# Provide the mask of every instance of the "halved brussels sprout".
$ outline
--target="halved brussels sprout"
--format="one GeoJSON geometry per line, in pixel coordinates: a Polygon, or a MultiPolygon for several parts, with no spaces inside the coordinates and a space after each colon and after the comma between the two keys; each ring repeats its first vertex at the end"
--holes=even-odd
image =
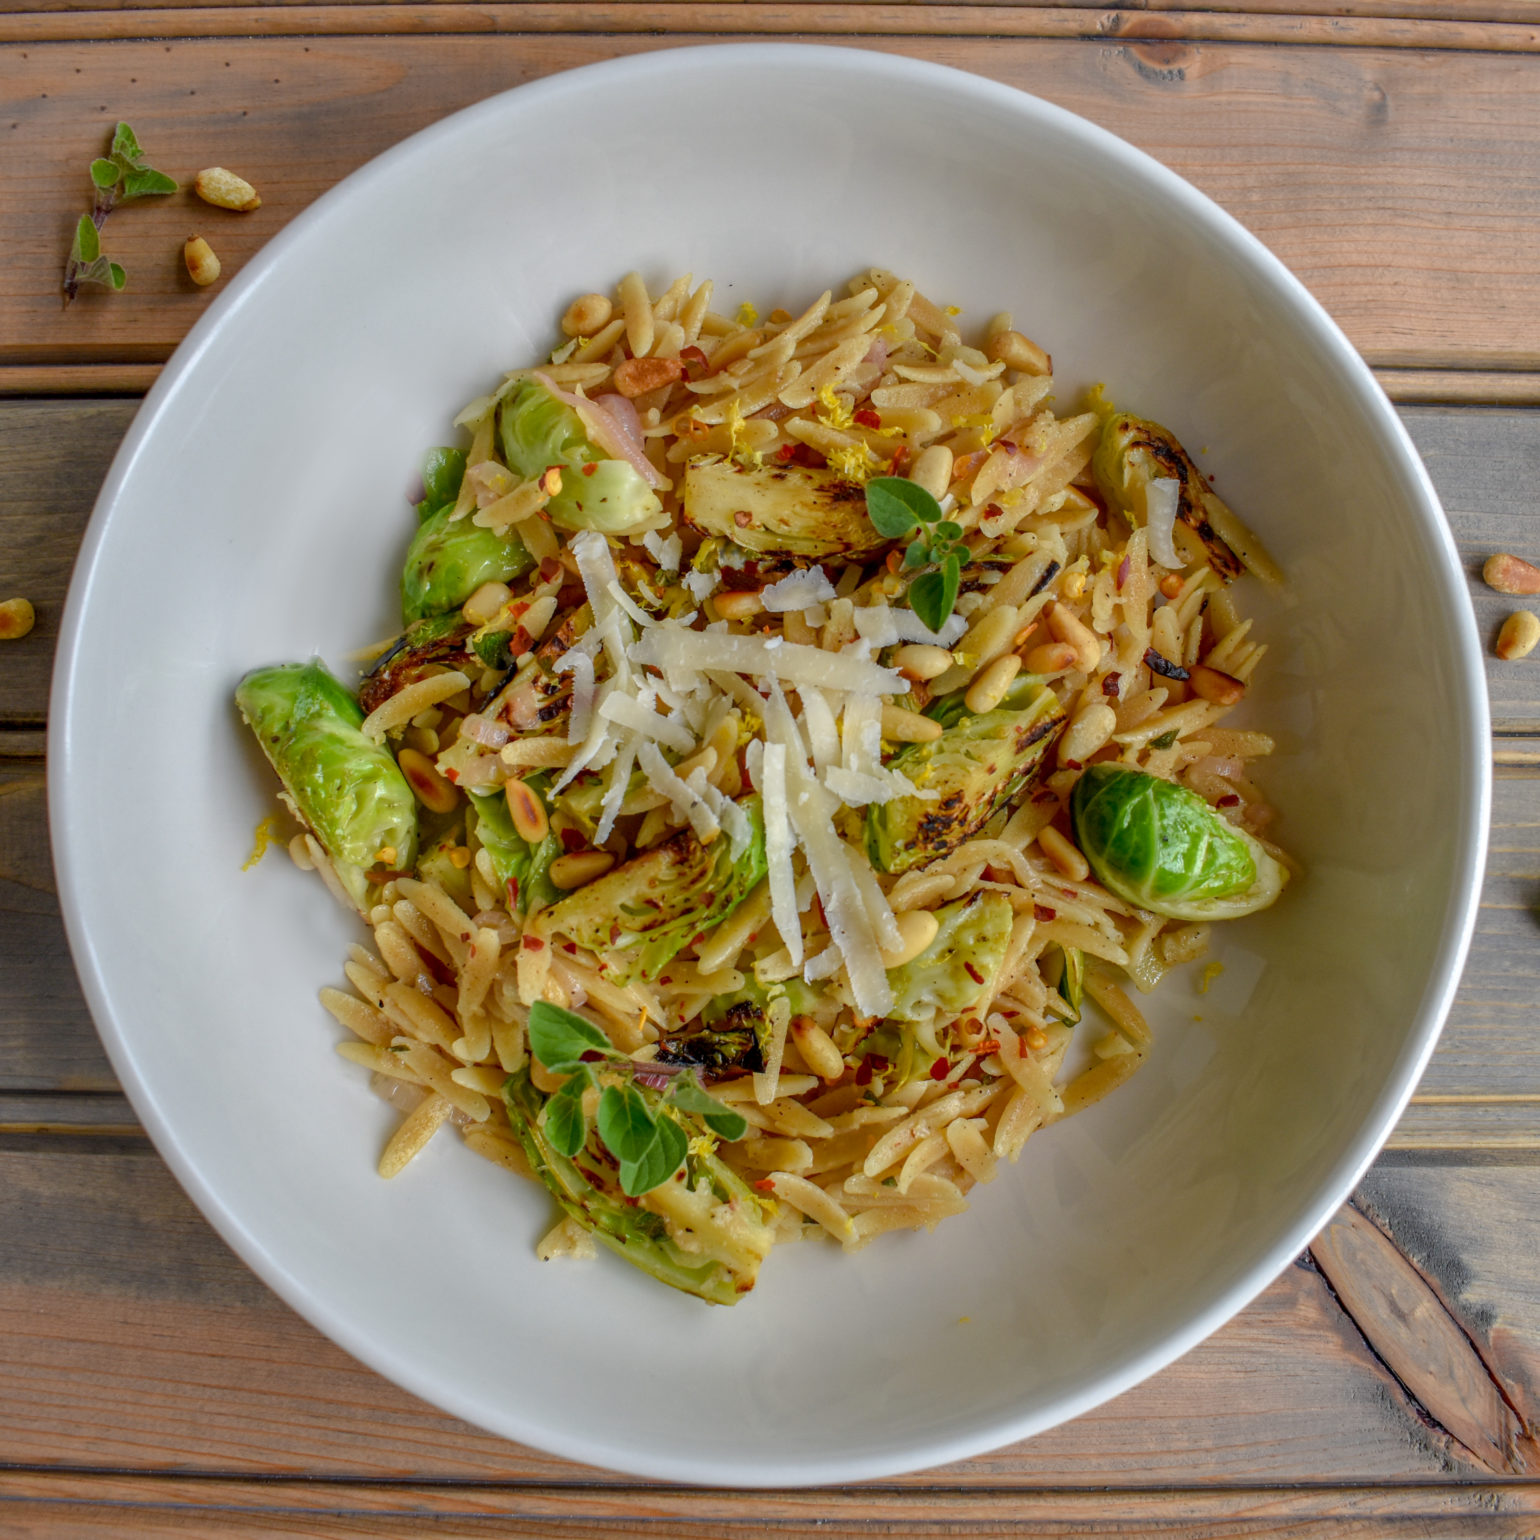
{"type": "Polygon", "coordinates": [[[1268,907],[1278,898],[1288,877],[1286,871],[1251,835],[1231,824],[1192,790],[1121,764],[1104,762],[1090,766],[1076,783],[1070,803],[1077,843],[1099,881],[1114,894],[1137,907],[1167,917],[1191,921],[1233,919],[1268,907]]]}
{"type": "Polygon", "coordinates": [[[1228,582],[1246,570],[1238,555],[1213,527],[1210,513],[1216,504],[1221,516],[1235,519],[1174,435],[1157,423],[1126,413],[1116,413],[1107,418],[1091,465],[1099,488],[1110,504],[1136,528],[1146,524],[1146,501],[1151,481],[1174,478],[1179,488],[1178,519],[1202,542],[1210,567],[1228,582]]]}
{"type": "Polygon", "coordinates": [[[577,411],[555,397],[538,380],[525,380],[500,404],[498,421],[499,439],[507,465],[524,479],[533,479],[552,466],[563,468],[562,488],[545,507],[553,523],[568,529],[592,529],[615,536],[650,524],[661,510],[661,503],[638,471],[626,461],[611,459],[591,441],[577,411]]]}
{"type": "Polygon", "coordinates": [[[973,1008],[986,992],[1002,964],[1013,923],[1012,902],[1000,892],[978,892],[935,911],[940,929],[925,951],[887,976],[895,998],[887,1019],[905,1022],[922,1022],[953,1018],[973,1008]]]}
{"type": "MultiPolygon", "coordinates": [[[[551,829],[537,846],[525,841],[514,827],[503,793],[468,792],[475,818],[474,831],[478,842],[486,849],[506,901],[521,914],[547,907],[559,901],[563,893],[549,880],[549,867],[562,852],[561,837],[551,829]]],[[[549,777],[542,775],[526,776],[526,783],[544,799],[549,777]]]]}
{"type": "Polygon", "coordinates": [[[910,745],[887,763],[922,789],[940,793],[934,801],[908,795],[868,808],[867,841],[872,862],[885,871],[899,873],[943,857],[972,836],[1025,789],[1063,725],[1065,716],[1052,692],[1041,687],[1028,705],[1019,710],[1000,709],[961,718],[933,742],[910,745]]]}
{"type": "Polygon", "coordinates": [[[406,625],[456,610],[484,583],[494,581],[508,582],[535,567],[535,560],[515,533],[501,534],[473,523],[469,516],[453,522],[451,504],[432,514],[420,525],[409,547],[401,581],[403,620],[406,625]]]}
{"type": "Polygon", "coordinates": [[[725,834],[705,845],[688,829],[570,894],[545,912],[544,928],[600,955],[611,974],[626,980],[639,974],[652,980],[674,956],[698,936],[728,917],[767,874],[763,821],[758,797],[747,797],[738,802],[750,820],[752,838],[735,860],[725,834]]]}
{"type": "Polygon", "coordinates": [[[472,654],[468,642],[472,629],[456,611],[422,620],[410,625],[403,635],[377,659],[359,686],[359,702],[367,714],[405,687],[422,679],[436,666],[459,670],[467,664],[472,654]]]}
{"type": "Polygon", "coordinates": [[[788,465],[746,467],[727,459],[690,464],[685,477],[683,504],[684,519],[703,532],[725,538],[744,549],[765,554],[819,558],[840,555],[855,558],[881,549],[891,542],[876,531],[866,511],[865,488],[831,470],[788,465]]]}
{"type": "Polygon", "coordinates": [[[340,880],[361,910],[366,907],[370,868],[409,869],[415,860],[418,835],[417,804],[410,786],[387,748],[366,738],[359,729],[365,715],[356,699],[318,661],[256,669],[242,679],[235,693],[236,704],[280,778],[298,817],[311,828],[331,858],[340,880]]]}

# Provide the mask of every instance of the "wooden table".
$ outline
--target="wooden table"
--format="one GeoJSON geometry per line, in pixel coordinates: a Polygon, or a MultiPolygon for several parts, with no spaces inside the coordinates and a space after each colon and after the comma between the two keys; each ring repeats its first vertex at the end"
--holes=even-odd
{"type": "MultiPolygon", "coordinates": [[[[98,485],[142,393],[208,300],[180,272],[180,241],[196,225],[231,272],[315,196],[368,157],[455,108],[536,76],[625,52],[730,37],[806,36],[927,57],[1007,81],[1079,111],[1149,150],[1232,210],[1304,279],[1378,371],[1428,462],[1466,562],[1484,637],[1508,608],[1477,576],[1490,551],[1540,552],[1540,0],[1215,0],[1212,11],[1107,11],[1081,5],[680,3],[300,4],[84,8],[75,0],[0,0],[0,211],[0,597],[27,594],[41,617],[32,637],[0,646],[0,1536],[494,1533],[695,1536],[807,1533],[1525,1536],[1540,1531],[1540,953],[1536,925],[1540,800],[1540,662],[1490,665],[1496,781],[1492,851],[1473,954],[1440,1047],[1387,1152],[1320,1238],[1250,1309],[1163,1375],[1070,1425],[984,1458],[878,1485],[811,1493],[715,1493],[656,1487],[554,1460],[459,1424],[366,1371],[292,1314],[225,1249],[168,1175],[118,1090],[81,999],[62,935],[45,829],[43,750],[49,670],[69,568],[98,485]],[[261,188],[264,208],[248,217],[193,206],[187,194],[113,218],[108,246],[129,268],[131,289],[59,309],[59,272],[74,218],[90,197],[83,171],[119,116],[132,122],[156,163],[184,180],[210,162],[237,166],[261,188]]],[[[1387,647],[1419,645],[1414,616],[1387,647]]]]}

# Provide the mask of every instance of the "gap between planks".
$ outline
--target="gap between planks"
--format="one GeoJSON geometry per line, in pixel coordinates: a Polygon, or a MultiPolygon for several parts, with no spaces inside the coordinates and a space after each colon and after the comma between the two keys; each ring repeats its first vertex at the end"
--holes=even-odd
{"type": "MultiPolygon", "coordinates": [[[[1540,372],[1388,367],[1373,369],[1376,379],[1391,400],[1400,404],[1540,407],[1540,372]]],[[[102,362],[0,366],[0,398],[22,398],[139,396],[148,392],[160,375],[164,363],[102,362]]]]}
{"type": "Polygon", "coordinates": [[[588,0],[525,0],[512,4],[373,4],[180,7],[0,14],[0,43],[237,36],[504,33],[665,33],[679,38],[690,35],[969,36],[1144,42],[1213,42],[1515,53],[1540,53],[1540,26],[1522,22],[1207,11],[1151,11],[974,4],[801,3],[785,5],[699,0],[695,3],[598,3],[588,0]]]}

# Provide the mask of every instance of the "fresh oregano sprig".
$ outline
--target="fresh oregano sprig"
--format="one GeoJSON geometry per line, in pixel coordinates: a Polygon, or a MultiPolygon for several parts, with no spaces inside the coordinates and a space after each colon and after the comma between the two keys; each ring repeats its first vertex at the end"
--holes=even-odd
{"type": "Polygon", "coordinates": [[[178,190],[177,181],[146,164],[144,154],[131,127],[122,121],[116,125],[108,155],[91,161],[90,174],[95,193],[93,209],[78,220],[63,280],[64,303],[68,306],[83,282],[97,283],[120,292],[127,282],[124,267],[108,259],[101,250],[100,230],[108,215],[123,201],[140,197],[172,194],[178,190]]]}
{"type": "MultiPolygon", "coordinates": [[[[708,1094],[689,1072],[680,1072],[654,1104],[634,1082],[606,1083],[600,1093],[595,1124],[600,1140],[618,1162],[621,1187],[628,1196],[638,1197],[668,1181],[684,1162],[689,1139],[670,1109],[698,1115],[713,1132],[730,1142],[743,1138],[748,1129],[747,1120],[708,1094]]],[[[610,1070],[632,1075],[640,1067],[613,1047],[605,1035],[581,1017],[542,1000],[531,1007],[528,1025],[529,1050],[550,1072],[570,1077],[547,1101],[543,1115],[545,1135],[557,1152],[574,1158],[588,1140],[589,1128],[583,1104],[586,1091],[599,1084],[593,1055],[610,1070]]]]}
{"type": "Polygon", "coordinates": [[[866,483],[866,504],[869,519],[879,534],[895,539],[915,533],[905,552],[904,568],[933,566],[937,569],[918,576],[909,588],[910,606],[928,628],[937,632],[954,611],[963,566],[970,558],[961,526],[945,517],[937,500],[920,485],[901,477],[881,477],[866,483]]]}

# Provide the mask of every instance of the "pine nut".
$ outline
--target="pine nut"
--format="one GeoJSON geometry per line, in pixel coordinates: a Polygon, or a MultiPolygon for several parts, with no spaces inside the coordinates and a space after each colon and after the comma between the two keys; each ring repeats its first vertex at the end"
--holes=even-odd
{"type": "Polygon", "coordinates": [[[1189,671],[1189,684],[1194,693],[1204,699],[1220,705],[1229,706],[1236,704],[1244,695],[1246,686],[1243,682],[1226,673],[1203,664],[1195,664],[1189,671]]]}
{"type": "Polygon", "coordinates": [[[987,665],[976,677],[965,695],[965,703],[969,711],[980,714],[996,709],[1022,667],[1022,660],[1013,653],[1008,653],[987,665]]]}
{"type": "Polygon", "coordinates": [[[1050,355],[1034,342],[1018,331],[1007,329],[990,336],[986,345],[986,356],[992,361],[1005,363],[1008,367],[1033,376],[1044,376],[1052,373],[1052,363],[1050,355]]]}
{"type": "Polygon", "coordinates": [[[1088,863],[1080,851],[1050,824],[1038,833],[1038,843],[1044,854],[1061,874],[1069,880],[1078,882],[1086,880],[1089,873],[1088,863]]]}
{"type": "Polygon", "coordinates": [[[458,804],[459,794],[454,785],[441,775],[431,759],[417,749],[402,748],[397,757],[398,765],[418,800],[429,810],[442,813],[452,810],[458,804]]]}
{"type": "Polygon", "coordinates": [[[194,184],[194,191],[199,198],[210,205],[237,211],[252,211],[260,206],[262,200],[252,185],[244,179],[222,167],[212,167],[198,172],[194,184]]]}
{"type": "Polygon", "coordinates": [[[607,852],[590,850],[563,854],[552,861],[547,872],[553,885],[564,890],[579,888],[605,874],[615,865],[615,858],[607,852]]]}
{"type": "Polygon", "coordinates": [[[1102,646],[1095,634],[1071,611],[1061,604],[1056,603],[1048,606],[1047,615],[1049,629],[1057,639],[1076,648],[1076,666],[1086,673],[1092,673],[1101,659],[1102,646]]]}
{"type": "Polygon", "coordinates": [[[916,460],[909,479],[929,493],[939,501],[946,493],[950,485],[954,459],[952,449],[941,445],[932,445],[923,450],[916,460]]]}
{"type": "Polygon", "coordinates": [[[0,640],[15,640],[25,636],[32,630],[35,623],[35,611],[29,600],[19,597],[0,603],[0,640]]]}
{"type": "Polygon", "coordinates": [[[932,742],[941,737],[944,730],[939,722],[903,708],[885,704],[881,710],[881,736],[892,742],[912,742],[917,743],[932,742]]]}
{"type": "Polygon", "coordinates": [[[1065,671],[1076,665],[1077,649],[1072,645],[1062,642],[1042,643],[1031,649],[1023,660],[1028,672],[1038,675],[1051,675],[1065,671]]]}
{"type": "Polygon", "coordinates": [[[511,592],[507,585],[499,581],[488,581],[477,588],[462,606],[462,615],[466,622],[474,626],[483,626],[500,612],[511,597],[511,592]]]}
{"type": "Polygon", "coordinates": [[[1540,593],[1540,568],[1509,554],[1501,553],[1489,558],[1483,567],[1483,576],[1487,584],[1499,592],[1512,595],[1526,595],[1540,593]]]}
{"type": "Polygon", "coordinates": [[[564,314],[561,323],[562,332],[569,337],[592,337],[610,321],[613,311],[612,303],[604,294],[590,293],[581,296],[571,303],[564,314]]]}
{"type": "Polygon", "coordinates": [[[1116,726],[1116,712],[1109,704],[1094,702],[1083,707],[1078,711],[1061,738],[1058,750],[1058,760],[1061,766],[1082,765],[1107,742],[1116,726]]]}
{"type": "Polygon", "coordinates": [[[1169,573],[1160,580],[1158,587],[1162,596],[1169,600],[1175,600],[1181,592],[1185,581],[1184,577],[1178,573],[1169,573]]]}
{"type": "Polygon", "coordinates": [[[1497,656],[1505,661],[1515,661],[1528,655],[1540,640],[1540,618],[1530,611],[1520,610],[1512,613],[1505,619],[1499,633],[1496,645],[1497,656]]]}
{"type": "Polygon", "coordinates": [[[1060,591],[1064,598],[1072,600],[1079,598],[1084,591],[1086,584],[1086,573],[1077,570],[1065,574],[1061,581],[1060,591]]]}
{"type": "Polygon", "coordinates": [[[761,612],[764,607],[761,591],[755,590],[737,590],[713,596],[713,601],[718,617],[729,621],[747,619],[761,612]]]}
{"type": "Polygon", "coordinates": [[[895,918],[902,940],[899,947],[881,952],[881,959],[885,969],[895,969],[911,961],[925,951],[935,939],[939,931],[939,922],[935,914],[929,910],[917,909],[898,914],[895,918]]]}
{"type": "Polygon", "coordinates": [[[953,654],[943,647],[925,644],[907,644],[897,649],[892,659],[893,666],[912,679],[924,682],[938,677],[954,665],[953,654]]]}
{"type": "Polygon", "coordinates": [[[542,799],[524,780],[511,778],[505,783],[504,792],[511,819],[517,832],[528,844],[539,844],[549,832],[549,821],[542,799]]]}
{"type": "Polygon", "coordinates": [[[679,358],[629,358],[616,367],[614,377],[616,389],[623,397],[634,398],[673,383],[684,377],[684,365],[679,358]]]}
{"type": "Polygon", "coordinates": [[[518,626],[522,628],[532,645],[541,639],[555,614],[557,601],[555,595],[548,594],[535,599],[528,608],[518,619],[518,626]]]}
{"type": "Polygon", "coordinates": [[[222,270],[220,261],[206,241],[199,235],[188,239],[184,246],[184,259],[189,275],[195,283],[201,287],[210,285],[218,279],[222,270]]]}
{"type": "Polygon", "coordinates": [[[827,1032],[809,1017],[799,1016],[791,1020],[790,1029],[796,1046],[809,1070],[826,1082],[833,1082],[841,1077],[845,1068],[843,1057],[827,1032]]]}

